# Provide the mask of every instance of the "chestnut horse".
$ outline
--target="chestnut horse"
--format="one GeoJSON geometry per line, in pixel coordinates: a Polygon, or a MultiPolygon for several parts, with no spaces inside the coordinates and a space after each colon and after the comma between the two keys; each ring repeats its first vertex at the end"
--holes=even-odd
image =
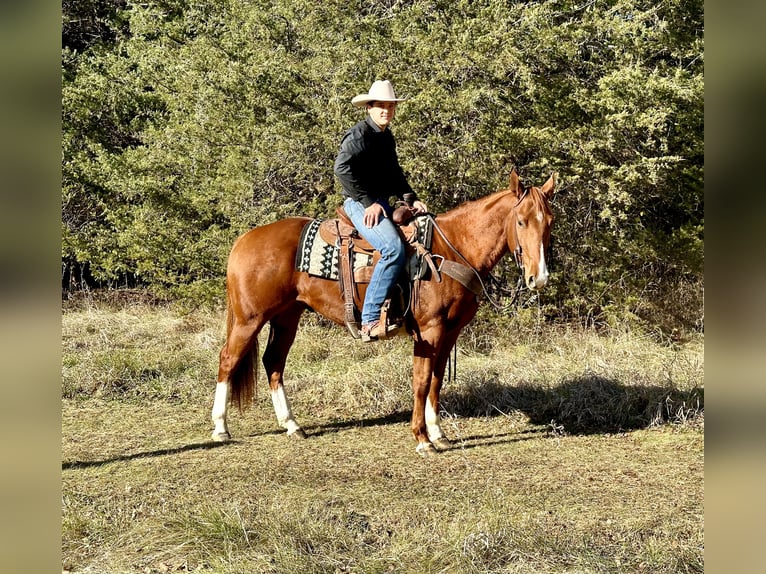
{"type": "MultiPolygon", "coordinates": [[[[227,339],[221,351],[212,417],[215,426],[212,437],[216,441],[230,440],[226,421],[229,402],[244,409],[252,400],[255,386],[254,357],[258,352],[258,333],[267,322],[271,325],[267,345],[262,358],[278,423],[290,436],[305,437],[304,432],[295,421],[283,385],[283,373],[288,353],[294,341],[302,312],[309,308],[344,326],[344,305],[337,282],[312,276],[295,270],[296,253],[302,229],[311,219],[296,216],[247,231],[236,240],[230,253],[227,270],[227,339]]],[[[509,187],[478,200],[468,202],[434,218],[441,233],[434,233],[431,253],[468,266],[483,280],[506,252],[511,252],[520,266],[527,289],[536,290],[545,287],[549,275],[545,259],[553,217],[549,202],[554,194],[555,172],[542,187],[523,188],[515,170],[511,171],[509,187]]],[[[421,281],[419,295],[406,322],[406,331],[414,338],[412,432],[417,442],[416,452],[426,457],[451,446],[440,426],[440,392],[448,358],[462,328],[474,317],[479,305],[478,295],[444,273],[441,281],[421,281]]]]}

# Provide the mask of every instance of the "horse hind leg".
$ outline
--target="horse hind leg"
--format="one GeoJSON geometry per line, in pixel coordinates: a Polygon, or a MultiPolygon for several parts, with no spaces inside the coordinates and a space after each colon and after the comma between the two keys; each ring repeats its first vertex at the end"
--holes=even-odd
{"type": "Polygon", "coordinates": [[[226,442],[231,439],[231,435],[228,429],[227,420],[227,411],[230,398],[230,385],[227,380],[226,382],[217,382],[214,401],[211,416],[214,426],[212,434],[212,440],[216,442],[226,442]]]}
{"type": "Polygon", "coordinates": [[[214,427],[212,434],[212,439],[217,442],[225,442],[231,439],[227,423],[228,408],[233,394],[235,400],[241,409],[245,407],[252,396],[254,387],[253,372],[253,354],[257,347],[257,336],[263,323],[256,321],[252,321],[245,324],[238,324],[231,318],[232,324],[228,333],[226,342],[220,353],[218,375],[213,406],[211,416],[214,427]]]}
{"type": "Polygon", "coordinates": [[[268,378],[271,396],[278,424],[287,431],[287,435],[292,438],[305,438],[306,436],[304,432],[294,419],[290,402],[285,392],[284,387],[283,375],[287,356],[296,336],[299,321],[303,308],[294,308],[275,317],[270,322],[270,332],[266,349],[263,356],[263,363],[268,378]]]}

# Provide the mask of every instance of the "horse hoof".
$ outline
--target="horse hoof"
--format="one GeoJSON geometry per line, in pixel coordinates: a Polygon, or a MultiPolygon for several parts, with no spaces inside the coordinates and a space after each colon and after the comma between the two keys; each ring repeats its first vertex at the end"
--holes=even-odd
{"type": "Polygon", "coordinates": [[[439,451],[435,448],[433,444],[429,443],[419,443],[416,448],[416,452],[423,458],[428,458],[439,454],[439,451]]]}
{"type": "Polygon", "coordinates": [[[448,450],[452,447],[452,443],[447,437],[441,437],[433,441],[433,444],[436,449],[440,451],[448,450]]]}
{"type": "Polygon", "coordinates": [[[212,435],[212,440],[215,442],[224,443],[222,442],[227,442],[231,440],[231,436],[229,432],[225,432],[219,433],[214,432],[212,435]]]}
{"type": "Polygon", "coordinates": [[[308,437],[307,436],[303,430],[299,428],[294,431],[290,433],[288,433],[288,437],[292,439],[305,439],[308,437]]]}

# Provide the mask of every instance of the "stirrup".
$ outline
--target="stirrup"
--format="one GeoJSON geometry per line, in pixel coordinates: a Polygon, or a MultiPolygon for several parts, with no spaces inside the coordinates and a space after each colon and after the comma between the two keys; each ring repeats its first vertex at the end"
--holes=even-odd
{"type": "Polygon", "coordinates": [[[379,319],[361,327],[360,335],[363,342],[368,342],[376,340],[389,338],[397,334],[401,330],[402,326],[398,324],[383,325],[379,319]]]}

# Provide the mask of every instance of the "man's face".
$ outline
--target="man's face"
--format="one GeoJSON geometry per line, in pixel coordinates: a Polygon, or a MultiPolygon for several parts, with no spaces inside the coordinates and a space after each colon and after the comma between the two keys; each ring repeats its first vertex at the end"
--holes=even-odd
{"type": "Polygon", "coordinates": [[[373,121],[382,129],[386,128],[394,118],[397,104],[396,102],[379,102],[375,101],[368,104],[368,111],[373,121]]]}

